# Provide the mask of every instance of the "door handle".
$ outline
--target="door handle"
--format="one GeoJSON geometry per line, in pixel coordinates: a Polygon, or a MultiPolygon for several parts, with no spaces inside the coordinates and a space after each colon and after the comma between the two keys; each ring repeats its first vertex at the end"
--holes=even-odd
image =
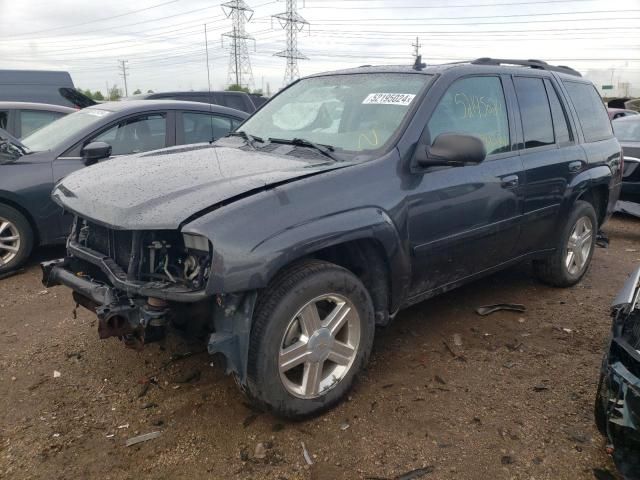
{"type": "Polygon", "coordinates": [[[519,179],[518,175],[507,175],[509,176],[502,177],[501,187],[505,188],[514,188],[518,187],[519,183],[519,179]]]}
{"type": "Polygon", "coordinates": [[[575,173],[581,171],[583,167],[583,162],[581,161],[574,161],[570,163],[569,163],[568,167],[570,172],[575,173]]]}

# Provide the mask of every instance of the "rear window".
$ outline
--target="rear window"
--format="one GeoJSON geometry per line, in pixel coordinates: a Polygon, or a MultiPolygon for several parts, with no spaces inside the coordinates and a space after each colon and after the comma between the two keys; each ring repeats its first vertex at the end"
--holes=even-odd
{"type": "Polygon", "coordinates": [[[618,140],[628,142],[640,142],[640,121],[636,120],[629,120],[626,119],[622,120],[617,120],[612,122],[615,134],[618,140]]]}
{"type": "Polygon", "coordinates": [[[243,97],[237,95],[229,94],[224,94],[223,99],[224,105],[228,107],[243,111],[248,111],[243,97]]]}
{"type": "Polygon", "coordinates": [[[524,133],[525,143],[525,148],[532,148],[554,144],[554,133],[551,112],[545,88],[541,78],[516,77],[514,80],[521,116],[524,133]]]}
{"type": "Polygon", "coordinates": [[[603,140],[612,137],[612,132],[611,123],[602,99],[592,85],[588,84],[564,81],[564,84],[568,92],[572,102],[578,114],[578,119],[580,124],[586,141],[591,142],[603,140]]]}

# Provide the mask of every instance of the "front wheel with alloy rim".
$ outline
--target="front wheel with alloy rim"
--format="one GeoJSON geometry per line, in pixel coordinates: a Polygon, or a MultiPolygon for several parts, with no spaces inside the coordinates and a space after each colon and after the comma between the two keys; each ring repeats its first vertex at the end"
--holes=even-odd
{"type": "Polygon", "coordinates": [[[33,247],[33,233],[29,223],[22,214],[15,209],[6,205],[0,204],[0,274],[13,270],[21,266],[30,254],[33,247]]]}
{"type": "Polygon", "coordinates": [[[319,413],[336,404],[350,388],[356,375],[365,365],[372,347],[375,327],[372,301],[366,289],[359,279],[346,269],[330,263],[314,260],[299,262],[282,272],[261,295],[256,306],[249,348],[247,394],[254,402],[280,416],[291,418],[299,418],[319,413]]]}
{"type": "Polygon", "coordinates": [[[596,212],[590,203],[578,200],[574,206],[561,233],[556,250],[552,256],[534,262],[534,270],[538,278],[551,285],[561,287],[566,287],[574,285],[579,282],[586,272],[593,256],[598,228],[596,212]]]}

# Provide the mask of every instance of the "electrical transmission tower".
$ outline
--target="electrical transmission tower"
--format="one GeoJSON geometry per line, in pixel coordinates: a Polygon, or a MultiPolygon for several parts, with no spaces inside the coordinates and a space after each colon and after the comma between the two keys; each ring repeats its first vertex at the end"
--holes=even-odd
{"type": "Polygon", "coordinates": [[[297,47],[297,35],[305,26],[310,24],[302,16],[297,13],[297,0],[286,0],[287,12],[271,16],[277,19],[284,30],[286,30],[287,40],[286,49],[273,55],[283,57],[287,60],[284,78],[285,86],[299,78],[298,59],[309,59],[299,51],[297,47]]]}
{"type": "Polygon", "coordinates": [[[255,40],[245,32],[245,23],[250,21],[253,15],[253,10],[242,0],[232,0],[222,4],[223,11],[227,17],[232,19],[232,31],[221,35],[231,39],[228,73],[228,80],[229,84],[234,83],[243,87],[249,87],[253,82],[253,78],[249,54],[247,45],[247,41],[255,40]]]}

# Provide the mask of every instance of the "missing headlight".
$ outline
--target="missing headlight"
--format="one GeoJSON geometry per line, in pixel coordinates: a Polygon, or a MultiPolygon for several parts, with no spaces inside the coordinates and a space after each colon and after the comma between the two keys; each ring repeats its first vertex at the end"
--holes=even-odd
{"type": "Polygon", "coordinates": [[[208,253],[209,251],[209,241],[206,237],[199,235],[187,233],[183,233],[183,238],[184,244],[187,249],[195,250],[208,253]]]}

